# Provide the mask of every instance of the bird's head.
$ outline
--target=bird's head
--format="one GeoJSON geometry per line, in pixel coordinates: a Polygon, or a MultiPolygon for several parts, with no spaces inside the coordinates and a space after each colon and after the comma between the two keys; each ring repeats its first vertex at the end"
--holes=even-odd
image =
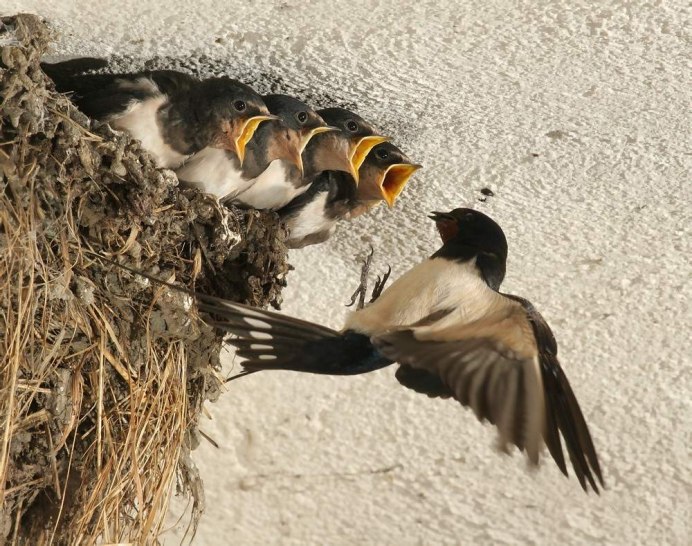
{"type": "Polygon", "coordinates": [[[380,135],[375,127],[356,114],[344,108],[329,108],[316,111],[328,125],[339,130],[323,134],[316,137],[306,151],[310,154],[313,165],[311,165],[315,173],[327,170],[338,170],[348,172],[357,183],[359,179],[359,168],[372,148],[378,144],[389,139],[380,135]]]}
{"type": "Polygon", "coordinates": [[[302,153],[313,137],[322,133],[338,130],[327,125],[320,116],[301,100],[285,95],[266,95],[263,99],[271,114],[278,118],[262,124],[257,130],[253,139],[248,145],[248,149],[256,159],[258,173],[251,173],[252,178],[260,173],[273,161],[277,159],[285,160],[295,166],[300,177],[302,177],[304,170],[302,158],[302,153]]]}
{"type": "Polygon", "coordinates": [[[458,208],[448,212],[432,212],[429,217],[434,220],[443,243],[442,247],[434,256],[465,261],[476,258],[476,263],[488,285],[497,290],[504,278],[508,249],[507,241],[503,231],[497,223],[486,215],[476,210],[465,208],[458,208]]]}
{"type": "Polygon", "coordinates": [[[198,139],[207,141],[202,147],[207,146],[228,150],[237,157],[241,166],[245,158],[246,145],[250,142],[261,123],[277,118],[269,112],[261,96],[250,87],[238,81],[225,77],[208,79],[202,82],[199,93],[194,96],[191,111],[198,128],[198,139]]]}
{"type": "Polygon", "coordinates": [[[377,203],[383,201],[392,207],[396,199],[400,194],[410,178],[416,171],[422,167],[420,164],[414,164],[399,148],[389,142],[382,142],[371,149],[359,168],[358,200],[362,202],[372,202],[377,203]]]}

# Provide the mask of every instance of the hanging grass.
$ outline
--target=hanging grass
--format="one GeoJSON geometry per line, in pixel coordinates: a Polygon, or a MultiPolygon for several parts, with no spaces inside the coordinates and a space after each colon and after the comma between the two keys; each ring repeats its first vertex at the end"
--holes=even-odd
{"type": "Polygon", "coordinates": [[[280,303],[280,292],[287,269],[284,229],[274,213],[220,207],[213,198],[190,190],[181,191],[174,173],[156,168],[151,158],[133,140],[83,116],[64,96],[57,94],[38,64],[52,38],[50,30],[35,16],[2,17],[0,25],[0,499],[0,542],[30,544],[156,543],[171,495],[177,490],[193,497],[192,530],[204,507],[203,488],[189,454],[199,438],[196,427],[205,400],[216,400],[224,379],[219,375],[220,335],[198,320],[188,297],[151,284],[97,258],[98,254],[191,288],[258,306],[280,303]]]}

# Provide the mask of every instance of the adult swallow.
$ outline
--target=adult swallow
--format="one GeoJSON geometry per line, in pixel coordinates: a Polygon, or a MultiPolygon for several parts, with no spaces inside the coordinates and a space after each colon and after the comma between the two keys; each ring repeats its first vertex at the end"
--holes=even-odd
{"type": "Polygon", "coordinates": [[[155,158],[158,166],[175,169],[193,155],[209,149],[231,154],[242,164],[246,146],[261,122],[274,118],[269,113],[260,96],[250,87],[236,80],[224,77],[201,80],[187,74],[171,70],[161,70],[122,74],[89,74],[79,73],[80,66],[87,69],[103,67],[104,60],[87,58],[52,64],[43,63],[42,68],[54,81],[58,91],[72,93],[71,100],[88,116],[108,123],[115,129],[127,131],[155,158]]]}
{"type": "Polygon", "coordinates": [[[431,257],[416,265],[385,290],[375,302],[348,315],[343,331],[208,296],[198,298],[200,311],[210,314],[210,324],[236,336],[228,341],[235,346],[246,371],[285,370],[334,375],[351,375],[369,372],[399,362],[396,379],[406,387],[433,397],[453,398],[473,410],[478,420],[488,421],[497,428],[501,449],[513,444],[526,453],[530,464],[537,465],[543,443],[562,472],[568,475],[562,441],[582,489],[598,491],[604,484],[596,451],[579,404],[557,358],[557,344],[549,326],[528,300],[498,291],[505,275],[508,244],[500,225],[478,211],[460,208],[446,213],[432,213],[443,243],[431,257]]]}
{"type": "Polygon", "coordinates": [[[366,208],[371,201],[362,201],[359,196],[361,186],[387,189],[378,191],[378,196],[385,192],[389,195],[397,195],[410,177],[420,166],[414,164],[395,146],[388,142],[376,144],[360,165],[358,183],[351,173],[343,171],[324,171],[317,175],[307,192],[296,198],[279,212],[288,229],[289,233],[286,244],[288,248],[299,248],[323,242],[331,237],[339,220],[352,217],[354,212],[366,208]]]}
{"type": "Polygon", "coordinates": [[[243,168],[243,175],[250,178],[249,187],[235,196],[234,201],[258,209],[279,209],[306,190],[311,180],[304,176],[302,154],[313,138],[322,133],[339,130],[334,127],[329,127],[320,116],[302,101],[286,95],[267,95],[263,98],[270,112],[278,116],[277,120],[262,124],[249,144],[247,150],[246,162],[243,168]]]}

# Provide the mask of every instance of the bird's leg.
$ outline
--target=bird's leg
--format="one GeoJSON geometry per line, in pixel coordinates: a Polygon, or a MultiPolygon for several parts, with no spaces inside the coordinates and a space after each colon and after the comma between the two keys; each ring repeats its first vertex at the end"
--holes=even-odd
{"type": "Polygon", "coordinates": [[[359,285],[351,297],[350,302],[346,306],[348,307],[353,306],[357,297],[358,299],[357,311],[361,309],[365,306],[365,298],[367,293],[368,279],[369,272],[374,252],[374,248],[371,246],[369,254],[365,258],[361,270],[360,279],[360,283],[359,285]]]}
{"type": "Polygon", "coordinates": [[[382,278],[378,275],[375,285],[372,291],[371,296],[370,303],[372,303],[378,299],[382,292],[391,273],[391,266],[388,265],[388,270],[382,277],[382,278]]]}

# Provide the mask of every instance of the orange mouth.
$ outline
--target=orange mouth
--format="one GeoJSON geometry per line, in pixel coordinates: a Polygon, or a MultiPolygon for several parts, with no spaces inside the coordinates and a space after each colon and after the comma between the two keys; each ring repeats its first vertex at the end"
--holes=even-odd
{"type": "Polygon", "coordinates": [[[237,136],[234,136],[233,141],[233,145],[241,166],[242,166],[244,160],[246,147],[252,138],[257,129],[262,122],[272,120],[278,119],[278,117],[273,115],[260,115],[248,118],[240,127],[239,131],[237,131],[237,136]]]}
{"type": "Polygon", "coordinates": [[[349,159],[352,171],[351,173],[357,184],[359,181],[359,170],[371,150],[377,145],[390,140],[390,137],[376,136],[367,136],[362,138],[353,146],[349,159]]]}
{"type": "Polygon", "coordinates": [[[322,133],[329,132],[337,131],[340,129],[336,127],[326,126],[322,126],[314,128],[306,133],[307,134],[302,135],[300,149],[300,153],[302,154],[310,140],[315,136],[322,133]]]}
{"type": "Polygon", "coordinates": [[[388,205],[391,208],[412,175],[423,166],[416,164],[393,164],[387,168],[378,180],[378,185],[383,199],[388,205]]]}

